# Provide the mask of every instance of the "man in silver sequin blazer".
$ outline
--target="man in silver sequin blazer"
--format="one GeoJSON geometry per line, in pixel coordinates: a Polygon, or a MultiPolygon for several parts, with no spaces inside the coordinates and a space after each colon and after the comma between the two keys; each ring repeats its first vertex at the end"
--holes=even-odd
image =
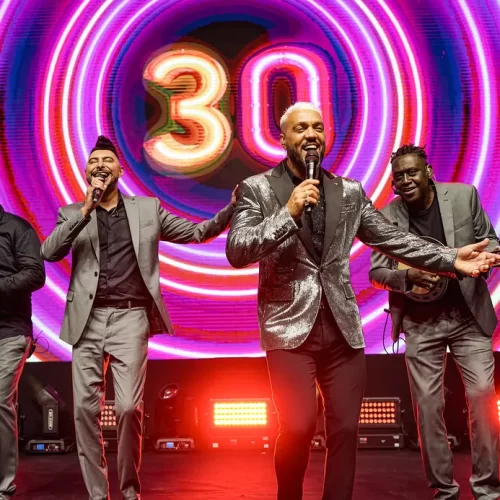
{"type": "Polygon", "coordinates": [[[316,180],[305,180],[305,158],[309,149],[321,158],[324,154],[325,132],[320,110],[310,103],[297,103],[286,111],[281,120],[281,143],[288,157],[271,171],[248,178],[239,185],[236,207],[227,241],[226,254],[233,267],[242,267],[259,262],[258,314],[263,348],[266,352],[274,402],[279,413],[280,433],[276,444],[275,459],[279,500],[298,500],[302,498],[302,486],[316,424],[316,382],[324,399],[328,450],[323,499],[347,500],[352,498],[355,470],[358,420],[365,384],[364,342],[359,312],[350,280],[349,255],[355,236],[380,251],[417,268],[429,269],[442,274],[454,275],[456,271],[475,276],[500,258],[481,251],[487,242],[459,249],[439,248],[412,235],[402,233],[375,209],[358,182],[342,178],[320,169],[316,180]],[[307,204],[314,206],[310,214],[303,212],[307,204]]]}

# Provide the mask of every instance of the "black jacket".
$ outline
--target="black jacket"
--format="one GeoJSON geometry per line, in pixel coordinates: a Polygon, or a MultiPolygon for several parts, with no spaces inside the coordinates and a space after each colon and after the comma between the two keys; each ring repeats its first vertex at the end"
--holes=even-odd
{"type": "Polygon", "coordinates": [[[31,317],[32,313],[31,300],[32,292],[41,288],[45,282],[45,271],[43,261],[40,254],[40,241],[34,229],[25,219],[6,212],[0,205],[0,339],[21,335],[32,335],[32,324],[31,317]]]}

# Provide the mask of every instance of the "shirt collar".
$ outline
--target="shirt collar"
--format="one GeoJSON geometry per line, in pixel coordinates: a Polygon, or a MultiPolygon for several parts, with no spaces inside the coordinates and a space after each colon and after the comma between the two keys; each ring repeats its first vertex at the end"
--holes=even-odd
{"type": "Polygon", "coordinates": [[[124,206],[124,203],[121,191],[118,190],[118,201],[117,206],[110,210],[109,211],[100,206],[99,206],[96,208],[102,210],[105,212],[109,213],[113,213],[120,209],[124,206]]]}
{"type": "MultiPolygon", "coordinates": [[[[291,171],[289,167],[286,158],[284,161],[284,167],[292,182],[295,186],[297,186],[303,182],[303,179],[302,179],[298,177],[291,171]]],[[[321,184],[323,180],[323,172],[322,168],[319,168],[318,179],[320,183],[321,184]]]]}

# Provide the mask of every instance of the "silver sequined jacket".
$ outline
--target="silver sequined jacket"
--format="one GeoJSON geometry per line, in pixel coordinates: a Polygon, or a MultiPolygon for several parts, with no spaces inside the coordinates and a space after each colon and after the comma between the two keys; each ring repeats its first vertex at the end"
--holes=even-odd
{"type": "Polygon", "coordinates": [[[350,279],[350,251],[355,237],[381,252],[412,266],[454,276],[454,265],[456,250],[433,245],[411,234],[402,232],[388,221],[372,204],[365,194],[359,182],[339,177],[324,171],[324,185],[326,213],[324,248],[321,256],[317,256],[304,215],[298,225],[291,216],[286,206],[294,186],[282,163],[272,170],[249,178],[242,182],[238,190],[236,207],[226,245],[227,258],[233,267],[243,267],[259,262],[258,312],[262,348],[266,350],[295,348],[304,342],[312,328],[319,309],[322,289],[339,327],[349,344],[354,348],[361,348],[365,346],[359,311],[350,279]]]}

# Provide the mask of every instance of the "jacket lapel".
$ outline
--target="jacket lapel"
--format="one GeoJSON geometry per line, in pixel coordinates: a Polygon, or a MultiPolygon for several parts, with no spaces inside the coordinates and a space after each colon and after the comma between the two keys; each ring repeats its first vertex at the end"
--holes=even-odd
{"type": "Polygon", "coordinates": [[[326,257],[328,251],[334,239],[341,212],[343,200],[343,187],[342,178],[338,176],[333,176],[330,172],[323,171],[323,181],[325,200],[325,235],[322,256],[321,260],[323,261],[326,257]]]}
{"type": "Polygon", "coordinates": [[[447,246],[453,249],[455,244],[454,224],[453,213],[452,209],[451,200],[449,196],[447,188],[438,183],[434,183],[438,200],[446,242],[447,246]]]}
{"type": "Polygon", "coordinates": [[[138,258],[139,250],[140,226],[139,221],[139,210],[137,202],[135,197],[130,197],[122,195],[123,200],[127,216],[131,234],[132,241],[135,253],[138,258]]]}
{"type": "Polygon", "coordinates": [[[99,243],[98,228],[97,215],[95,211],[92,215],[90,221],[85,228],[98,262],[100,262],[100,250],[99,243]]]}
{"type": "MultiPolygon", "coordinates": [[[[273,191],[282,207],[286,205],[294,188],[294,184],[287,173],[284,166],[284,159],[277,167],[273,169],[267,177],[273,191]]],[[[315,249],[307,222],[305,217],[305,213],[303,213],[301,219],[302,227],[298,235],[301,241],[309,253],[313,258],[319,265],[319,256],[315,249]]]]}

